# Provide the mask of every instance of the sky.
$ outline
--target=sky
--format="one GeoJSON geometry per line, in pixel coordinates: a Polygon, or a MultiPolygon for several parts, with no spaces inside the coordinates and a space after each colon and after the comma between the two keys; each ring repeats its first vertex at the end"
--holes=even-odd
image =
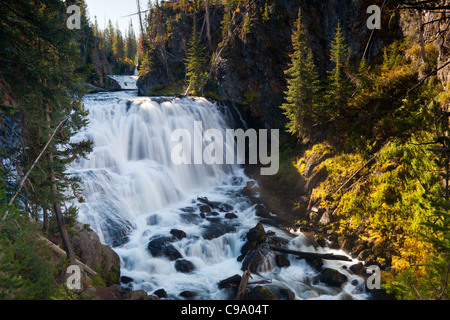
{"type": "MultiPolygon", "coordinates": [[[[139,29],[139,20],[137,15],[130,17],[125,17],[128,15],[135,14],[138,10],[136,0],[85,0],[88,10],[90,21],[94,23],[96,15],[99,27],[104,30],[110,18],[115,27],[117,21],[123,34],[127,30],[131,19],[133,24],[134,29],[137,36],[140,32],[139,29]]],[[[140,0],[141,9],[142,11],[147,10],[148,0],[140,0]]]]}

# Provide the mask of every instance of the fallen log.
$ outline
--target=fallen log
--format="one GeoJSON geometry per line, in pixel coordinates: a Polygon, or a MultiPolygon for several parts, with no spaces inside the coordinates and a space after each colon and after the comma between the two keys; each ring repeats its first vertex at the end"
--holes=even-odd
{"type": "Polygon", "coordinates": [[[272,279],[265,279],[267,280],[263,280],[248,282],[247,285],[265,284],[270,284],[272,283],[272,279]]]}
{"type": "Polygon", "coordinates": [[[305,252],[293,250],[285,248],[278,247],[271,245],[269,246],[272,250],[280,252],[294,255],[298,256],[298,260],[299,259],[318,258],[326,260],[335,260],[348,261],[352,261],[353,260],[348,257],[343,255],[336,255],[332,253],[328,253],[324,254],[319,253],[305,252]]]}
{"type": "MultiPolygon", "coordinates": [[[[49,240],[41,236],[38,236],[39,240],[40,240],[46,243],[54,252],[60,256],[66,257],[67,255],[66,251],[65,251],[55,244],[49,240]]],[[[98,274],[88,266],[80,261],[76,259],[74,260],[75,264],[76,264],[82,267],[85,271],[93,276],[95,276],[98,274]]]]}
{"type": "Polygon", "coordinates": [[[250,277],[251,277],[251,275],[250,271],[246,270],[245,270],[240,283],[238,287],[236,298],[235,300],[243,300],[246,290],[247,285],[250,277]]]}

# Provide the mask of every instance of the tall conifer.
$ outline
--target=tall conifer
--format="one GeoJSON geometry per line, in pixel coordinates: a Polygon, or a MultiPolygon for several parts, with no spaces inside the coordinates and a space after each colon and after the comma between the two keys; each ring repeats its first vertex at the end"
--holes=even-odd
{"type": "Polygon", "coordinates": [[[312,125],[317,119],[320,114],[320,106],[318,94],[320,89],[318,77],[315,67],[312,50],[307,47],[305,29],[302,23],[301,11],[299,11],[292,37],[293,52],[290,56],[291,61],[288,68],[285,72],[288,85],[286,93],[286,102],[280,107],[283,109],[288,120],[287,128],[290,133],[300,135],[312,125]]]}
{"type": "Polygon", "coordinates": [[[189,42],[188,56],[186,60],[186,68],[187,72],[186,74],[188,82],[188,90],[187,90],[189,94],[196,95],[200,93],[206,74],[204,51],[201,43],[199,39],[199,35],[197,29],[196,18],[194,14],[194,19],[192,35],[191,39],[189,42]]]}

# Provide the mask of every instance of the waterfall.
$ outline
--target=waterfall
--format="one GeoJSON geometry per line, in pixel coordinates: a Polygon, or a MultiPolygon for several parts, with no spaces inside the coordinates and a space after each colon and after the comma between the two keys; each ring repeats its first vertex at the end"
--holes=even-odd
{"type": "MultiPolygon", "coordinates": [[[[186,129],[194,136],[194,122],[201,121],[204,130],[213,129],[224,131],[233,126],[231,113],[227,108],[200,98],[138,97],[136,91],[88,94],[83,101],[89,113],[89,125],[74,138],[80,140],[91,139],[95,145],[88,159],[80,159],[71,165],[70,172],[82,179],[84,203],[76,203],[79,208],[78,220],[91,226],[99,235],[103,243],[111,245],[121,258],[121,274],[132,279],[131,283],[125,284],[136,290],[143,289],[150,294],[163,287],[172,299],[180,299],[179,293],[186,290],[197,292],[197,299],[226,299],[228,292],[218,289],[217,282],[241,272],[241,264],[237,259],[244,244],[247,231],[259,222],[255,212],[256,202],[242,194],[242,190],[250,180],[240,166],[231,164],[217,164],[175,165],[171,159],[171,151],[174,144],[170,136],[176,129],[186,129]]],[[[349,285],[339,290],[311,284],[317,272],[304,261],[289,257],[291,266],[287,268],[278,268],[271,252],[258,270],[262,277],[273,279],[272,287],[287,288],[295,293],[297,299],[318,298],[322,297],[343,298],[349,295],[358,299],[365,299],[364,291],[349,285]]],[[[304,235],[286,232],[269,225],[265,228],[286,239],[294,249],[314,250],[300,241],[304,235]]],[[[135,77],[114,77],[125,88],[135,87],[135,77]]],[[[357,276],[349,274],[349,282],[357,276]]],[[[342,267],[339,263],[333,262],[336,268],[342,267]]]]}
{"type": "Polygon", "coordinates": [[[156,100],[135,97],[130,99],[124,99],[119,95],[112,99],[105,99],[103,95],[95,95],[85,98],[85,104],[90,114],[90,126],[77,138],[94,140],[94,150],[87,160],[82,158],[76,166],[76,173],[84,182],[84,195],[86,202],[80,205],[80,220],[89,222],[95,230],[98,230],[102,240],[109,244],[119,235],[135,227],[135,220],[139,215],[153,212],[186,199],[191,195],[216,185],[233,170],[233,166],[227,165],[215,166],[205,165],[174,165],[171,160],[171,134],[175,129],[183,128],[192,131],[193,121],[202,121],[205,128],[224,128],[229,114],[224,113],[219,107],[208,102],[204,99],[190,99],[156,100]]]}

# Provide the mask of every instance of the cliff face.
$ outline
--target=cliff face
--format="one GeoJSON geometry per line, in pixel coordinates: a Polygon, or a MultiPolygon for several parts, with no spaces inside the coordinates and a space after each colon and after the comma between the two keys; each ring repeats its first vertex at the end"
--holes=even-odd
{"type": "MultiPolygon", "coordinates": [[[[439,51],[437,67],[437,76],[445,88],[450,82],[450,64],[446,64],[450,61],[450,39],[448,36],[448,26],[444,23],[434,22],[433,24],[428,22],[437,21],[442,18],[442,13],[437,11],[433,12],[426,12],[423,14],[421,20],[417,12],[402,12],[400,20],[400,27],[404,36],[408,37],[414,43],[421,44],[420,31],[422,28],[423,40],[424,44],[431,43],[439,51]]],[[[425,76],[425,74],[421,74],[421,76],[425,76]]]]}
{"type": "MultiPolygon", "coordinates": [[[[220,99],[242,105],[251,111],[253,116],[257,116],[269,127],[279,127],[284,121],[278,106],[282,103],[286,86],[284,72],[289,62],[288,54],[292,51],[291,44],[292,27],[298,15],[299,1],[289,0],[269,1],[267,3],[268,15],[263,18],[262,14],[266,7],[266,1],[254,1],[250,8],[244,2],[236,11],[231,34],[211,76],[220,99]],[[247,14],[250,19],[250,27],[245,26],[244,19],[247,14]]],[[[309,44],[315,54],[316,64],[323,75],[329,67],[328,59],[329,45],[339,21],[347,38],[352,60],[359,59],[363,54],[369,34],[366,24],[367,15],[366,10],[370,4],[366,1],[309,0],[302,3],[301,8],[309,44]]],[[[172,7],[161,7],[166,18],[166,26],[170,25],[171,29],[164,49],[167,53],[167,66],[160,62],[151,72],[142,76],[138,82],[139,94],[144,95],[156,95],[174,79],[173,83],[184,79],[184,62],[186,58],[187,44],[192,32],[192,14],[172,7]]],[[[211,19],[212,47],[206,61],[211,60],[211,52],[219,52],[218,44],[222,41],[221,25],[224,15],[224,7],[216,5],[211,7],[211,19]]],[[[376,35],[368,53],[371,57],[379,53],[384,40],[376,35]]],[[[205,12],[201,11],[198,15],[197,25],[202,27],[205,12]]],[[[201,35],[206,47],[206,31],[201,35]]]]}
{"type": "MultiPolygon", "coordinates": [[[[298,1],[283,0],[269,7],[269,20],[262,23],[256,19],[252,25],[251,30],[248,34],[242,28],[235,34],[220,60],[219,65],[214,75],[214,80],[218,85],[220,97],[249,107],[254,115],[259,116],[267,126],[282,127],[283,119],[277,107],[282,103],[286,87],[284,71],[289,63],[289,55],[292,51],[291,42],[292,29],[300,7],[298,1]]],[[[334,35],[335,29],[340,21],[347,39],[352,61],[360,58],[363,54],[368,36],[368,30],[366,25],[364,1],[305,1],[301,6],[303,21],[307,31],[308,44],[314,52],[317,66],[323,76],[329,67],[329,44],[334,35]]],[[[379,52],[382,41],[378,41],[369,53],[372,57],[379,52]]]]}
{"type": "MultiPolygon", "coordinates": [[[[291,42],[292,29],[300,7],[302,11],[303,23],[307,30],[308,44],[313,51],[320,74],[324,77],[330,68],[329,56],[330,44],[337,26],[340,22],[350,54],[349,63],[357,69],[358,63],[366,51],[365,58],[372,60],[381,56],[382,48],[396,39],[401,39],[407,36],[416,42],[418,33],[417,19],[408,12],[401,14],[386,5],[382,13],[382,29],[373,31],[367,28],[367,20],[371,14],[366,13],[368,6],[376,4],[381,8],[383,1],[325,0],[312,0],[299,2],[294,0],[267,0],[256,0],[249,8],[245,2],[239,6],[234,14],[231,34],[221,53],[217,58],[217,64],[212,73],[211,78],[215,92],[213,97],[241,105],[267,127],[282,127],[285,120],[279,108],[283,101],[286,85],[284,72],[289,64],[289,55],[292,51],[291,42]],[[250,19],[250,26],[244,24],[247,14],[250,19]],[[262,16],[267,7],[268,16],[262,16]]],[[[144,95],[157,95],[167,93],[164,89],[170,86],[180,88],[186,85],[184,77],[187,44],[192,34],[192,14],[179,9],[174,6],[163,6],[161,10],[166,18],[165,25],[171,27],[164,48],[167,64],[160,63],[154,66],[152,71],[142,76],[138,82],[139,94],[144,95]]],[[[222,39],[221,25],[224,15],[224,7],[217,5],[211,7],[212,50],[208,50],[206,61],[212,61],[212,52],[219,53],[222,39]]],[[[440,51],[440,64],[443,65],[450,58],[449,43],[441,40],[441,44],[435,41],[435,45],[440,51]]],[[[450,65],[439,71],[439,77],[444,84],[448,83],[450,65]]],[[[430,40],[437,29],[430,24],[424,35],[426,40],[430,40]]],[[[197,14],[197,26],[204,26],[204,10],[197,14]]],[[[202,27],[201,37],[207,47],[205,32],[202,27]]]]}

